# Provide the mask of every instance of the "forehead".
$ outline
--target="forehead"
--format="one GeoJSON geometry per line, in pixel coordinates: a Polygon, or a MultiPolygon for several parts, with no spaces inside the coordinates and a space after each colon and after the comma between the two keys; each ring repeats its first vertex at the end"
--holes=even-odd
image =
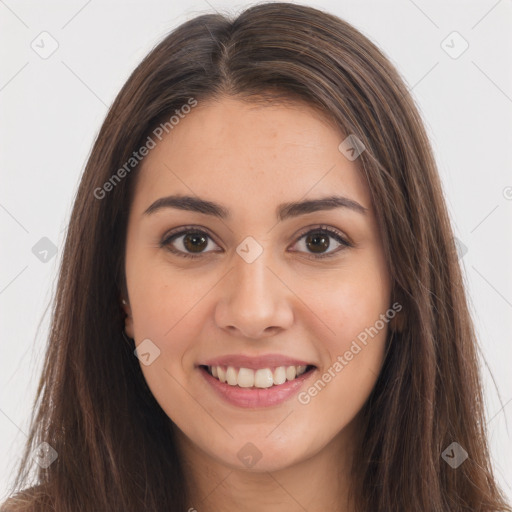
{"type": "Polygon", "coordinates": [[[343,193],[370,209],[369,192],[355,161],[349,161],[337,148],[346,136],[317,110],[303,103],[279,105],[254,104],[232,98],[217,100],[198,104],[190,113],[183,116],[161,140],[155,139],[156,145],[143,160],[136,184],[133,209],[142,211],[152,201],[168,193],[179,193],[199,196],[227,204],[261,208],[287,200],[294,201],[304,197],[343,193]]]}

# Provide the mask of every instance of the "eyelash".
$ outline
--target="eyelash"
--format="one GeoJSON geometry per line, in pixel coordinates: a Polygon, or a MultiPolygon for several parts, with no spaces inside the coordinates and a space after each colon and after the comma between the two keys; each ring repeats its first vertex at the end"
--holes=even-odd
{"type": "MultiPolygon", "coordinates": [[[[165,248],[172,253],[181,257],[195,259],[202,257],[208,253],[199,253],[195,255],[174,249],[170,244],[173,241],[181,236],[192,233],[201,235],[205,235],[209,238],[213,240],[209,234],[203,230],[195,228],[194,226],[185,226],[179,230],[181,231],[167,233],[163,238],[159,244],[160,248],[165,248]]],[[[316,260],[332,257],[345,248],[354,246],[349,242],[337,231],[325,226],[320,226],[316,228],[310,229],[300,234],[296,241],[297,242],[309,234],[313,233],[317,234],[326,233],[342,245],[342,246],[331,252],[319,255],[313,255],[308,258],[316,260]]]]}

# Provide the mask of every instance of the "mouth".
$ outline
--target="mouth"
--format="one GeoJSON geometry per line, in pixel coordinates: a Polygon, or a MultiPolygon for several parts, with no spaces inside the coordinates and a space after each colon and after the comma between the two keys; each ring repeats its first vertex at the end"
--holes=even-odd
{"type": "Polygon", "coordinates": [[[280,405],[297,394],[307,381],[311,381],[317,372],[317,367],[313,365],[301,365],[271,366],[264,368],[252,368],[221,365],[198,365],[198,369],[208,388],[212,390],[211,400],[215,400],[219,397],[223,403],[238,408],[248,408],[257,409],[280,405]]]}
{"type": "Polygon", "coordinates": [[[222,365],[200,365],[199,367],[219,382],[233,387],[255,389],[264,389],[278,387],[288,382],[293,381],[304,375],[305,377],[316,368],[314,365],[294,365],[260,368],[256,369],[243,367],[238,367],[222,365]]]}

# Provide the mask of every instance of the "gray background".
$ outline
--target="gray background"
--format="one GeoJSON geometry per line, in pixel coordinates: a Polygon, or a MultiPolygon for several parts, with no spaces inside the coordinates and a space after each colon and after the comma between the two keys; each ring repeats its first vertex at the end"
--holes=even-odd
{"type": "MultiPolygon", "coordinates": [[[[0,222],[2,237],[0,269],[1,354],[0,363],[0,500],[4,498],[9,480],[19,459],[41,367],[61,250],[74,194],[89,151],[111,102],[136,65],[172,28],[196,15],[217,10],[235,13],[254,2],[199,0],[176,3],[161,0],[120,2],[91,0],[48,2],[0,0],[1,73],[0,78],[0,173],[0,222]],[[45,54],[58,44],[57,50],[49,56],[45,54]]],[[[384,51],[405,79],[419,107],[434,147],[456,236],[460,241],[461,259],[483,356],[487,419],[494,467],[500,482],[512,501],[512,443],[507,424],[512,418],[511,338],[512,324],[512,172],[512,65],[512,0],[450,1],[404,0],[386,1],[368,0],[346,1],[322,0],[302,3],[330,11],[353,24],[384,51]]]]}

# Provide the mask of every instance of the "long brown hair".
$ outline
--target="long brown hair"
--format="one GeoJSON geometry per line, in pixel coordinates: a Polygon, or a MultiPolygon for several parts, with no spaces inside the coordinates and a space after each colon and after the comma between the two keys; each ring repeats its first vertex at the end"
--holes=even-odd
{"type": "Polygon", "coordinates": [[[132,74],[113,103],[92,150],[75,199],[62,258],[48,344],[29,435],[13,489],[22,490],[6,510],[59,511],[156,511],[189,509],[182,467],[169,420],[147,387],[131,342],[123,337],[124,319],[119,297],[125,291],[124,258],[127,218],[139,165],[113,184],[104,198],[95,195],[130,158],[156,126],[192,98],[199,102],[227,94],[249,101],[291,99],[317,107],[345,134],[355,134],[367,149],[356,160],[369,186],[393,282],[393,291],[404,307],[405,319],[402,331],[390,340],[382,372],[362,412],[362,438],[354,460],[352,489],[358,510],[367,512],[412,511],[510,511],[493,478],[486,437],[475,333],[468,308],[451,227],[432,150],[417,109],[401,77],[379,49],[351,25],[333,15],[309,7],[285,3],[261,3],[244,10],[235,20],[219,14],[201,15],[179,26],[154,48],[132,74]],[[48,468],[36,467],[35,479],[29,479],[34,448],[46,441],[59,455],[48,468]],[[468,453],[468,458],[455,470],[440,455],[454,441],[468,453]]]}

